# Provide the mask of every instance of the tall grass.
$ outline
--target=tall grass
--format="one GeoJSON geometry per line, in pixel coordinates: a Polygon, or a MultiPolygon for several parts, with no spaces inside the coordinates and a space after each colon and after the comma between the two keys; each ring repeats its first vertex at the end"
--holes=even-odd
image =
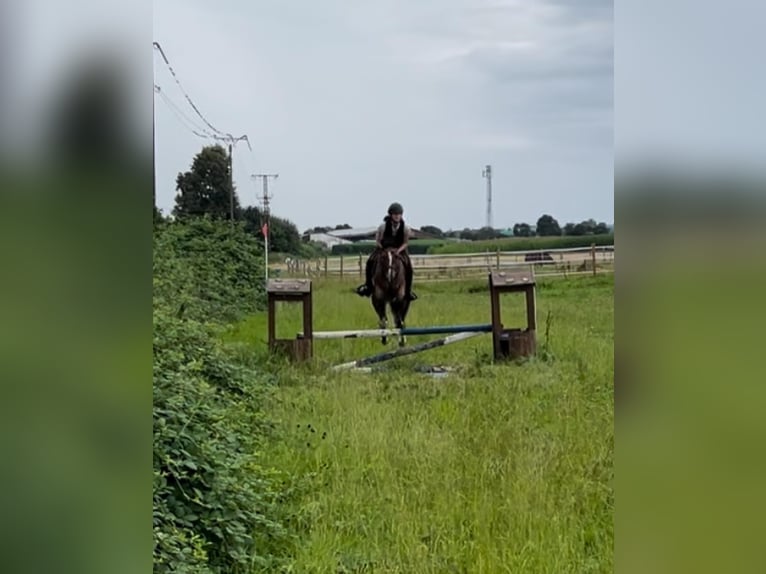
{"type": "MultiPolygon", "coordinates": [[[[323,366],[381,350],[380,340],[315,341],[316,366],[307,368],[281,366],[281,386],[271,407],[280,438],[269,446],[265,459],[294,476],[289,525],[298,536],[292,565],[295,572],[612,572],[613,348],[613,280],[609,275],[567,280],[551,280],[538,286],[539,357],[523,364],[490,365],[491,335],[397,360],[374,374],[332,373],[323,366]],[[440,380],[417,372],[417,365],[450,365],[457,371],[440,380]]],[[[421,285],[408,325],[489,322],[489,301],[484,282],[421,285]]],[[[319,283],[315,293],[315,329],[367,328],[376,326],[369,300],[356,297],[341,283],[319,283]]],[[[253,317],[228,335],[234,340],[262,340],[264,317],[253,317]]],[[[523,298],[505,295],[503,313],[506,326],[523,326],[523,298]]],[[[283,337],[300,328],[297,314],[293,310],[282,309],[283,337]]]]}

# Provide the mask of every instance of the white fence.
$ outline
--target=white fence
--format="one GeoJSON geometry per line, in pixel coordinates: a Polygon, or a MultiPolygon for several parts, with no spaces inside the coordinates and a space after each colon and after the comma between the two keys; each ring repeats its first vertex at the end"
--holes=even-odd
{"type": "MultiPolygon", "coordinates": [[[[489,271],[534,266],[536,276],[565,276],[587,274],[610,273],[614,271],[614,246],[593,246],[589,247],[519,251],[489,251],[480,253],[420,255],[410,255],[417,282],[469,278],[485,276],[489,271]]],[[[335,256],[312,260],[289,260],[284,263],[269,266],[274,274],[285,277],[300,277],[350,279],[358,280],[364,277],[364,270],[368,254],[335,256]]]]}

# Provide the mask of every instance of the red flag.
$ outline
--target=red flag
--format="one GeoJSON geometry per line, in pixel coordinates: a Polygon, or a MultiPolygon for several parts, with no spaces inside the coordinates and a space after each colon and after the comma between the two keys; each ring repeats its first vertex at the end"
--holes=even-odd
{"type": "Polygon", "coordinates": [[[266,237],[268,232],[268,224],[266,223],[264,223],[262,227],[262,233],[264,237],[266,237]]]}

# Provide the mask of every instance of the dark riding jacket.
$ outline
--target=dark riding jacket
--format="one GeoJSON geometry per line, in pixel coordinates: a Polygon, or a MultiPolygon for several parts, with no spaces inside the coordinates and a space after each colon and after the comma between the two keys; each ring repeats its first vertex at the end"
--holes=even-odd
{"type": "Polygon", "coordinates": [[[380,243],[384,249],[389,248],[399,248],[406,242],[405,235],[406,225],[403,219],[399,222],[398,228],[395,233],[393,230],[393,220],[389,217],[385,218],[384,228],[380,243]]]}
{"type": "MultiPolygon", "coordinates": [[[[387,216],[384,223],[378,229],[377,235],[381,244],[383,249],[393,248],[397,249],[406,243],[409,239],[410,231],[402,218],[395,233],[393,229],[393,222],[391,218],[387,216]]],[[[405,270],[407,289],[411,289],[413,274],[412,264],[406,249],[401,254],[405,264],[405,270]]],[[[379,251],[377,249],[368,257],[366,268],[366,284],[368,289],[372,289],[372,279],[375,256],[379,251]]]]}

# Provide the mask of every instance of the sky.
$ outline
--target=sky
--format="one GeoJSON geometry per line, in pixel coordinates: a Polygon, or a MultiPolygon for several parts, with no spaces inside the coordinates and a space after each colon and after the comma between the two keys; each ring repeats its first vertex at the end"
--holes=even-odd
{"type": "MultiPolygon", "coordinates": [[[[297,5],[274,0],[211,2],[196,0],[156,0],[154,6],[154,40],[160,44],[185,89],[205,117],[221,131],[249,137],[252,151],[241,141],[234,150],[234,179],[242,205],[256,205],[262,188],[250,176],[254,173],[279,173],[270,184],[273,214],[293,220],[300,230],[320,225],[372,226],[381,221],[391,201],[403,203],[405,220],[414,226],[435,225],[445,230],[486,225],[486,181],[481,174],[488,163],[493,171],[493,226],[503,228],[518,222],[534,223],[544,213],[553,215],[561,224],[592,218],[612,224],[614,204],[613,103],[613,2],[598,0],[380,0],[304,2],[297,5]]],[[[189,168],[194,155],[208,142],[195,136],[164,100],[155,96],[157,202],[166,214],[173,208],[176,174],[189,168]]],[[[169,99],[191,119],[196,118],[158,53],[154,53],[154,79],[169,99]]]]}

